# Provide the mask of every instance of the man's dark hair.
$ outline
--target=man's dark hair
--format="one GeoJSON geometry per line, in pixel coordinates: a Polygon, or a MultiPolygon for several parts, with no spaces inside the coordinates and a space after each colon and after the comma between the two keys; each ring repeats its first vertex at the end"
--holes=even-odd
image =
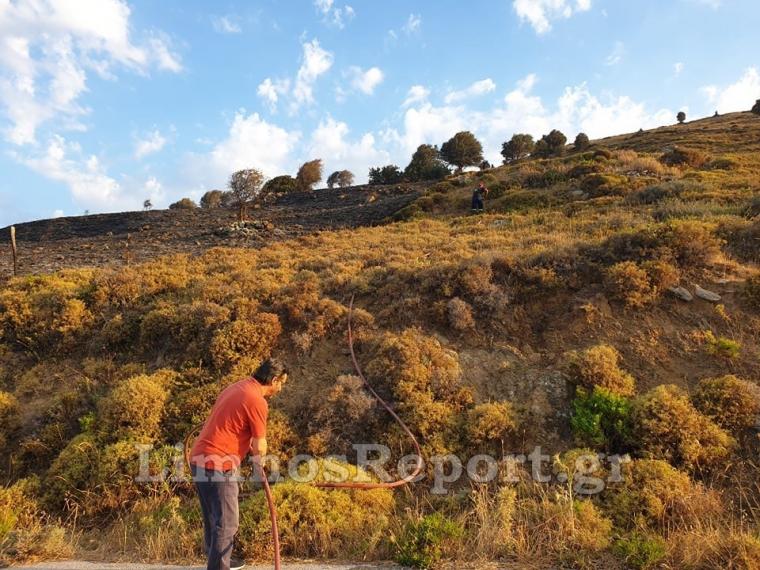
{"type": "Polygon", "coordinates": [[[275,378],[287,372],[287,369],[282,361],[276,358],[269,358],[262,363],[253,374],[253,377],[260,383],[264,385],[270,385],[275,378]]]}

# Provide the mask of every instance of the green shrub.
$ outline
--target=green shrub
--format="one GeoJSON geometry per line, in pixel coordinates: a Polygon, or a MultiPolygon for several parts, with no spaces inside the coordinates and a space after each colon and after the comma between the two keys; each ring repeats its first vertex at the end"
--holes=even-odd
{"type": "Polygon", "coordinates": [[[465,426],[468,447],[472,445],[487,448],[498,453],[503,452],[505,440],[516,433],[519,424],[518,417],[513,405],[507,401],[481,403],[468,411],[465,426]]]}
{"type": "Polygon", "coordinates": [[[633,402],[632,418],[634,429],[633,440],[648,457],[665,459],[674,465],[694,469],[714,466],[730,455],[735,444],[734,440],[722,429],[694,408],[687,394],[676,385],[660,385],[633,402]]]}
{"type": "MultiPolygon", "coordinates": [[[[312,485],[287,480],[272,486],[272,493],[278,516],[281,546],[284,554],[298,557],[349,558],[370,556],[387,535],[390,517],[394,502],[392,492],[386,489],[364,490],[339,490],[321,489],[312,485]]],[[[270,548],[271,540],[269,514],[263,492],[259,491],[240,503],[240,527],[238,538],[246,556],[257,557],[270,548]]],[[[315,466],[320,469],[326,465],[323,461],[301,465],[307,471],[315,466]]],[[[333,460],[333,467],[348,469],[355,474],[356,468],[333,460]]]]}
{"type": "Polygon", "coordinates": [[[688,268],[698,268],[707,265],[720,255],[721,241],[714,235],[711,227],[703,222],[692,220],[680,220],[671,222],[665,225],[660,232],[662,241],[668,246],[679,265],[688,268]]]}
{"type": "Polygon", "coordinates": [[[741,293],[742,299],[750,306],[756,309],[760,308],[760,273],[751,276],[747,279],[742,288],[741,293]]]}
{"type": "Polygon", "coordinates": [[[713,356],[730,360],[737,357],[741,350],[741,344],[737,341],[721,336],[717,336],[710,330],[704,331],[705,346],[707,353],[713,356]]]}
{"type": "Polygon", "coordinates": [[[415,568],[427,569],[431,568],[440,561],[444,553],[447,542],[460,539],[463,534],[463,529],[460,524],[436,512],[417,521],[412,521],[408,523],[395,543],[395,560],[401,564],[415,568]]]}
{"type": "Polygon", "coordinates": [[[739,378],[733,375],[726,375],[721,377],[702,380],[693,398],[695,407],[721,427],[737,434],[757,424],[760,413],[760,387],[753,383],[739,378]]]}
{"type": "Polygon", "coordinates": [[[614,550],[624,561],[627,566],[636,570],[648,570],[655,567],[665,556],[667,552],[664,539],[654,534],[645,534],[634,532],[615,541],[614,546],[614,550]]]}
{"type": "Polygon", "coordinates": [[[575,436],[580,445],[586,445],[613,451],[619,450],[629,441],[631,429],[630,420],[630,403],[628,399],[596,385],[590,393],[582,388],[578,388],[576,396],[572,404],[571,426],[575,436]]]}
{"type": "Polygon", "coordinates": [[[210,347],[210,353],[214,364],[219,368],[226,368],[231,366],[246,357],[258,360],[262,360],[268,357],[282,330],[279,319],[276,314],[260,313],[254,320],[234,321],[217,330],[212,339],[210,347]]]}
{"type": "Polygon", "coordinates": [[[611,517],[617,527],[621,529],[649,529],[661,531],[667,529],[688,528],[698,522],[706,523],[723,512],[721,500],[717,492],[705,489],[701,484],[693,482],[686,473],[680,471],[664,461],[659,460],[638,459],[622,464],[621,482],[609,484],[600,498],[602,510],[611,517]]]}
{"type": "Polygon", "coordinates": [[[578,352],[570,352],[569,357],[569,367],[571,378],[574,383],[590,391],[597,387],[603,388],[614,394],[622,396],[631,396],[634,392],[635,382],[632,376],[619,367],[620,355],[614,347],[604,344],[600,344],[578,352]]]}
{"type": "Polygon", "coordinates": [[[606,269],[604,279],[606,289],[613,299],[623,302],[629,307],[640,308],[655,301],[668,288],[678,283],[679,277],[678,270],[672,265],[664,261],[657,260],[644,262],[640,265],[632,261],[619,262],[606,269]]]}
{"type": "Polygon", "coordinates": [[[168,398],[170,386],[177,374],[167,370],[162,370],[150,375],[139,375],[120,382],[99,404],[98,410],[99,424],[99,431],[104,441],[114,441],[122,439],[153,441],[158,437],[165,404],[168,398]]]}
{"type": "Polygon", "coordinates": [[[737,169],[739,165],[737,161],[731,158],[725,157],[718,157],[704,164],[703,168],[707,170],[732,170],[737,169]]]}

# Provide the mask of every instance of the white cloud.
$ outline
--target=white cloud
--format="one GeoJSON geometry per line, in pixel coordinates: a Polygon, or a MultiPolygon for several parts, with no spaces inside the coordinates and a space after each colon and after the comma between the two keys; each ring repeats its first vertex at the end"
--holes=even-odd
{"type": "Polygon", "coordinates": [[[364,70],[357,66],[353,66],[348,69],[348,74],[350,78],[350,84],[352,88],[368,95],[373,94],[374,90],[384,80],[384,74],[378,67],[374,67],[364,70]]]}
{"type": "Polygon", "coordinates": [[[334,0],[314,0],[314,4],[317,11],[321,13],[323,17],[323,22],[339,29],[343,29],[347,23],[355,17],[355,11],[353,7],[349,5],[345,5],[341,7],[334,6],[334,0]]]}
{"type": "Polygon", "coordinates": [[[416,33],[420,31],[422,22],[421,15],[411,13],[402,28],[403,32],[409,35],[416,33]]]}
{"type": "Polygon", "coordinates": [[[628,97],[611,95],[601,98],[591,93],[585,84],[567,87],[551,109],[532,91],[537,82],[537,76],[530,74],[519,81],[504,97],[500,104],[486,111],[475,111],[462,104],[437,106],[423,99],[404,111],[402,130],[391,128],[383,132],[383,140],[395,150],[390,153],[395,161],[407,161],[420,143],[440,144],[460,130],[471,130],[483,143],[486,158],[492,162],[500,162],[500,144],[516,132],[524,132],[539,137],[554,128],[560,129],[570,138],[582,131],[595,138],[668,124],[674,115],[672,111],[663,109],[652,112],[628,97]]]}
{"type": "Polygon", "coordinates": [[[266,78],[257,88],[257,95],[262,98],[272,112],[276,111],[277,104],[280,98],[288,93],[290,84],[289,79],[283,79],[273,80],[270,78],[266,78]]]}
{"type": "Polygon", "coordinates": [[[675,76],[679,76],[682,72],[684,68],[684,63],[682,62],[676,62],[673,66],[674,74],[675,76]]]}
{"type": "Polygon", "coordinates": [[[228,16],[214,17],[212,19],[212,27],[217,33],[228,34],[238,34],[242,32],[242,29],[236,17],[229,15],[228,16]]]}
{"type": "Polygon", "coordinates": [[[613,66],[619,64],[625,54],[625,47],[622,41],[616,41],[614,46],[612,50],[609,55],[605,59],[604,65],[608,66],[613,66]]]}
{"type": "Polygon", "coordinates": [[[313,91],[313,85],[319,76],[327,72],[331,67],[333,63],[333,54],[323,49],[316,38],[311,41],[302,43],[303,53],[302,63],[297,73],[292,92],[293,100],[291,107],[292,112],[297,111],[299,107],[305,104],[311,104],[314,102],[313,91]]]}
{"type": "Polygon", "coordinates": [[[212,149],[207,158],[211,170],[209,174],[215,178],[212,182],[218,185],[220,182],[219,178],[225,178],[234,171],[246,168],[258,168],[268,177],[279,175],[290,170],[293,153],[301,133],[287,130],[264,120],[256,113],[246,116],[244,112],[238,112],[235,117],[228,133],[227,138],[220,142],[212,149]]]}
{"type": "Polygon", "coordinates": [[[450,92],[444,99],[445,103],[449,104],[458,102],[494,91],[496,87],[494,81],[490,78],[486,78],[475,82],[465,89],[463,90],[450,92]]]}
{"type": "Polygon", "coordinates": [[[349,140],[349,126],[344,122],[337,121],[329,116],[320,122],[316,129],[311,134],[306,156],[313,158],[322,158],[324,163],[324,171],[325,177],[335,170],[348,169],[354,173],[357,183],[366,183],[369,166],[385,165],[391,160],[388,152],[377,148],[375,136],[371,133],[366,133],[357,140],[353,141],[349,140]]]}
{"type": "Polygon", "coordinates": [[[130,36],[130,8],[121,0],[80,0],[73,2],[54,0],[32,0],[24,2],[0,2],[0,104],[11,126],[5,133],[6,139],[18,146],[34,142],[37,129],[44,123],[59,117],[67,128],[83,128],[77,119],[89,111],[76,102],[86,89],[87,73],[92,71],[105,78],[113,78],[113,67],[122,66],[143,73],[152,67],[177,72],[183,69],[180,60],[171,50],[168,38],[159,32],[150,33],[142,44],[135,43],[130,36]]]}
{"type": "Polygon", "coordinates": [[[722,88],[714,85],[703,86],[701,90],[710,104],[711,104],[721,113],[740,111],[748,111],[756,100],[760,98],[760,74],[756,67],[748,67],[743,74],[735,83],[722,88]]]}
{"type": "Polygon", "coordinates": [[[59,218],[64,216],[64,211],[60,209],[55,209],[51,216],[53,218],[59,218]]]}
{"type": "Polygon", "coordinates": [[[147,134],[145,138],[136,140],[134,156],[138,160],[150,154],[160,151],[165,146],[167,139],[157,129],[147,134]]]}
{"type": "Polygon", "coordinates": [[[591,0],[513,0],[513,8],[522,22],[527,20],[538,34],[544,34],[551,30],[551,21],[561,18],[569,18],[575,13],[587,11],[591,8],[591,0]]]}
{"type": "Polygon", "coordinates": [[[402,104],[403,108],[416,103],[425,101],[429,97],[430,93],[429,89],[421,85],[413,85],[409,90],[407,94],[406,98],[402,104]]]}

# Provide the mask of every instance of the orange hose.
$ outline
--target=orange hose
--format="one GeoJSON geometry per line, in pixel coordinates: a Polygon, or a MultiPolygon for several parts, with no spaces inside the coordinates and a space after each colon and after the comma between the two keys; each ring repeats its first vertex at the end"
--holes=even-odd
{"type": "Polygon", "coordinates": [[[274,546],[274,566],[275,570],[280,570],[281,566],[280,557],[280,546],[278,526],[275,506],[271,491],[264,468],[260,463],[255,462],[259,469],[270,515],[271,526],[271,530],[274,546]]]}

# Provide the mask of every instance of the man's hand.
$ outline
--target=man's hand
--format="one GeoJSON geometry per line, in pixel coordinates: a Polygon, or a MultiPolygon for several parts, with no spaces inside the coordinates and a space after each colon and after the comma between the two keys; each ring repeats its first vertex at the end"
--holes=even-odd
{"type": "Polygon", "coordinates": [[[261,462],[261,458],[266,456],[268,448],[266,438],[251,438],[251,453],[255,462],[261,462]]]}

